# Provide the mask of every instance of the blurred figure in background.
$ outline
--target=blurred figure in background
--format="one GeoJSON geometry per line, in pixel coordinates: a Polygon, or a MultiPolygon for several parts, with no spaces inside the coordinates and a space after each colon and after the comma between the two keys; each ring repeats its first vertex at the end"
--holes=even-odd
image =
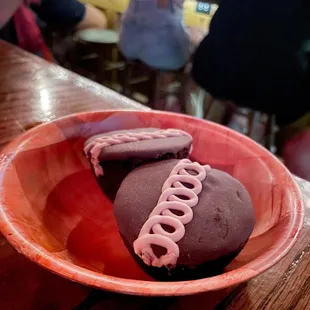
{"type": "MultiPolygon", "coordinates": [[[[192,75],[197,84],[204,88],[213,97],[223,101],[233,101],[237,106],[246,107],[269,114],[275,114],[279,126],[284,128],[310,112],[310,1],[302,0],[275,0],[271,1],[253,0],[222,0],[212,20],[208,34],[198,48],[194,56],[192,75]]],[[[294,147],[286,148],[285,157],[291,156],[299,164],[291,164],[292,171],[305,178],[310,179],[310,134],[295,140],[294,147]],[[302,147],[296,148],[298,140],[302,147]],[[294,148],[299,154],[292,154],[294,148]],[[293,169],[298,165],[299,169],[293,169]],[[301,170],[308,173],[300,173],[301,170]]],[[[303,128],[303,135],[307,130],[303,128]]]]}
{"type": "Polygon", "coordinates": [[[178,70],[186,64],[191,54],[191,49],[189,36],[183,24],[183,4],[184,0],[131,0],[128,8],[124,15],[121,28],[120,42],[119,45],[121,50],[125,57],[132,60],[139,60],[153,68],[163,70],[178,70]]]}
{"type": "Polygon", "coordinates": [[[36,14],[38,18],[44,22],[49,25],[55,25],[58,27],[70,28],[74,28],[77,30],[81,30],[89,28],[106,28],[107,24],[106,18],[102,12],[96,8],[89,4],[82,3],[77,0],[41,0],[33,2],[32,3],[31,7],[36,14]]]}
{"type": "Polygon", "coordinates": [[[52,60],[52,56],[45,44],[40,32],[35,15],[33,13],[33,9],[40,20],[44,21],[47,24],[56,24],[63,27],[76,27],[76,29],[95,28],[102,28],[106,27],[106,20],[104,15],[99,11],[90,5],[83,4],[76,0],[28,0],[22,1],[14,0],[12,1],[2,1],[0,5],[0,39],[19,46],[28,51],[40,55],[48,60],[52,60]]]}

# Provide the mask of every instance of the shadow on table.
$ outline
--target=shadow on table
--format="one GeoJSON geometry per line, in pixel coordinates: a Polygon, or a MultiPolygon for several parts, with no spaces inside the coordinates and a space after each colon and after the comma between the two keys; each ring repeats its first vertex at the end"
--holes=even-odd
{"type": "Polygon", "coordinates": [[[230,288],[202,294],[180,297],[148,297],[130,296],[94,290],[82,303],[72,310],[120,310],[124,309],[129,310],[190,310],[194,309],[199,310],[213,310],[234,309],[234,301],[242,297],[243,302],[247,308],[251,303],[247,300],[246,292],[247,284],[245,283],[234,288],[230,288]]]}
{"type": "Polygon", "coordinates": [[[0,309],[21,310],[46,310],[50,309],[65,310],[71,309],[85,299],[89,293],[90,289],[64,279],[53,274],[33,263],[20,254],[8,243],[4,237],[0,234],[0,309]]]}

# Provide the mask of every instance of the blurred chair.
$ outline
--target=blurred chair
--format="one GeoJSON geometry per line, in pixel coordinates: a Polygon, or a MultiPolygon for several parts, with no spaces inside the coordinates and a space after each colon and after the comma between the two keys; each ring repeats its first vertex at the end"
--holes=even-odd
{"type": "Polygon", "coordinates": [[[86,29],[76,33],[75,38],[75,47],[71,52],[70,59],[72,72],[73,71],[93,79],[99,83],[103,84],[106,79],[113,80],[113,74],[119,71],[125,69],[125,62],[119,60],[117,44],[119,39],[117,32],[113,30],[99,29],[86,29]]]}
{"type": "MultiPolygon", "coordinates": [[[[176,71],[164,71],[153,68],[139,61],[125,59],[126,63],[122,84],[123,94],[129,97],[133,97],[133,91],[139,89],[139,84],[146,84],[151,85],[146,94],[148,98],[148,104],[151,108],[156,109],[167,110],[164,106],[166,99],[170,96],[175,96],[177,99],[180,106],[184,106],[182,102],[184,101],[183,85],[186,79],[185,74],[185,67],[182,68],[176,71]]],[[[179,112],[185,109],[181,108],[179,112]]]]}
{"type": "Polygon", "coordinates": [[[238,108],[233,102],[214,99],[206,92],[193,83],[193,84],[188,94],[186,109],[188,114],[225,125],[251,138],[264,146],[273,153],[276,153],[275,136],[277,132],[276,120],[274,115],[267,115],[260,112],[244,108],[238,108]]]}

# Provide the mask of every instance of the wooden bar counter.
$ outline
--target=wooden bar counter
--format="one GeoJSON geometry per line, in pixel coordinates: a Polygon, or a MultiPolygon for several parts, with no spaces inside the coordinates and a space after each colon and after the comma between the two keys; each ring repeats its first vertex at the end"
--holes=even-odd
{"type": "MultiPolygon", "coordinates": [[[[296,178],[303,194],[306,214],[304,225],[298,240],[294,247],[285,258],[270,270],[258,277],[237,287],[221,291],[193,296],[174,298],[147,298],[128,296],[96,291],[78,284],[70,282],[51,273],[32,263],[16,252],[14,248],[0,234],[0,310],[64,310],[137,309],[186,310],[193,309],[202,310],[215,309],[250,310],[254,309],[261,310],[265,309],[284,310],[305,310],[310,309],[310,183],[296,178]]],[[[1,148],[16,136],[37,124],[74,113],[85,111],[109,109],[148,109],[106,88],[90,81],[10,45],[0,41],[0,142],[1,148]]]]}

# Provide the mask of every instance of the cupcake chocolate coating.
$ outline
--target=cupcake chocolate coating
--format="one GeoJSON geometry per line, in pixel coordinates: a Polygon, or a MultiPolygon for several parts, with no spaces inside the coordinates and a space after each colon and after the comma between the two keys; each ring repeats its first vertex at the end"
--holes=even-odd
{"type": "MultiPolygon", "coordinates": [[[[141,230],[155,207],[162,192],[162,188],[173,168],[181,161],[177,159],[169,159],[164,161],[147,164],[139,167],[130,172],[122,183],[117,193],[114,203],[114,211],[121,235],[126,245],[141,267],[155,278],[167,281],[196,279],[217,274],[242,250],[254,228],[255,216],[250,196],[242,184],[227,173],[214,169],[207,172],[205,179],[201,181],[202,189],[198,196],[198,203],[193,209],[193,219],[185,225],[185,233],[183,238],[177,242],[179,249],[179,255],[176,265],[171,268],[167,266],[157,267],[146,265],[134,251],[134,243],[137,239],[141,230]]],[[[153,246],[154,253],[158,256],[164,254],[161,247],[153,246]]],[[[164,229],[169,231],[169,226],[164,229]]]]}
{"type": "MultiPolygon", "coordinates": [[[[138,141],[116,144],[102,149],[99,155],[99,161],[108,161],[139,160],[145,161],[155,159],[159,159],[163,156],[170,154],[171,157],[176,158],[180,152],[189,152],[192,142],[192,137],[184,132],[182,132],[183,134],[178,136],[148,139],[138,141]]],[[[165,132],[169,131],[155,128],[140,128],[138,129],[116,131],[105,133],[91,137],[85,143],[85,147],[97,138],[113,136],[117,134],[144,133],[165,132]]],[[[178,130],[172,129],[173,132],[178,130]]]]}
{"type": "Polygon", "coordinates": [[[97,178],[98,183],[105,194],[113,201],[117,191],[121,183],[129,172],[135,168],[143,164],[170,158],[176,158],[181,159],[187,157],[190,151],[192,143],[192,137],[185,132],[174,129],[138,128],[140,129],[123,130],[110,132],[97,135],[90,138],[85,142],[84,149],[89,160],[92,169],[97,178]],[[98,148],[94,157],[92,151],[96,147],[98,148]],[[104,144],[104,140],[110,143],[108,146],[104,144]],[[119,144],[114,140],[123,140],[119,144]],[[132,141],[128,141],[133,137],[132,141]]]}

